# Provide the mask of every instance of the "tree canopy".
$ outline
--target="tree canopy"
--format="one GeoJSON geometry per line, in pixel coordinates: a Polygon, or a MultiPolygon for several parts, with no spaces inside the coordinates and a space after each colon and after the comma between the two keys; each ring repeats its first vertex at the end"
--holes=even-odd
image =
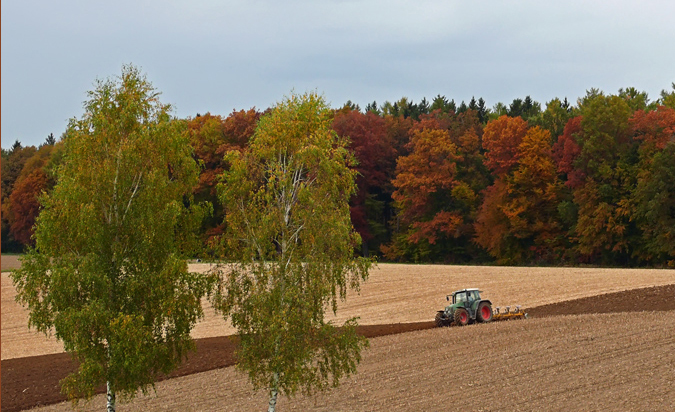
{"type": "Polygon", "coordinates": [[[224,171],[220,197],[226,208],[227,229],[224,246],[232,263],[222,267],[222,283],[216,298],[216,305],[237,329],[240,340],[237,365],[247,372],[255,388],[270,390],[270,410],[274,410],[278,393],[292,395],[300,389],[307,392],[337,384],[342,377],[354,372],[366,340],[356,334],[356,319],[351,319],[339,328],[325,321],[325,311],[330,308],[334,313],[350,288],[358,290],[360,282],[367,278],[370,261],[353,255],[361,240],[351,224],[348,201],[355,192],[354,158],[347,149],[348,140],[338,137],[332,128],[332,114],[321,96],[309,93],[302,95],[292,95],[275,106],[268,115],[262,117],[247,150],[229,153],[230,170],[224,171]]]}
{"type": "Polygon", "coordinates": [[[71,120],[64,140],[64,156],[53,191],[41,198],[42,209],[35,227],[35,246],[23,257],[21,269],[11,275],[18,292],[17,300],[28,306],[30,325],[47,334],[53,334],[79,362],[79,369],[62,381],[62,389],[71,398],[82,395],[90,397],[98,386],[107,382],[109,409],[113,411],[117,392],[128,398],[135,396],[139,388],[146,393],[158,373],[168,373],[176,367],[193,345],[189,333],[202,313],[200,299],[206,291],[207,282],[204,276],[188,272],[184,253],[206,209],[191,203],[191,191],[197,182],[198,171],[184,132],[184,122],[170,117],[170,106],[160,102],[157,92],[136,67],[125,66],[119,78],[96,82],[96,89],[89,92],[83,117],[71,120]]]}

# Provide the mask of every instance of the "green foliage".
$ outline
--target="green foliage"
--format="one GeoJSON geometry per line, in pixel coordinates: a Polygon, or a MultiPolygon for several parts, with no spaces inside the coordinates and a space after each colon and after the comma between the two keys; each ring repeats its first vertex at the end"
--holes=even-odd
{"type": "Polygon", "coordinates": [[[158,94],[136,68],[127,65],[117,80],[98,81],[85,104],[85,114],[80,120],[71,119],[64,141],[65,145],[57,186],[40,200],[43,208],[37,220],[34,245],[22,260],[22,268],[11,275],[18,292],[17,300],[29,308],[29,325],[46,334],[53,334],[80,363],[79,370],[62,381],[62,388],[69,397],[92,395],[97,387],[108,381],[113,391],[134,398],[139,388],[146,394],[158,373],[167,373],[175,368],[193,345],[189,333],[202,313],[200,301],[209,283],[202,275],[189,273],[183,252],[206,209],[191,204],[190,193],[197,181],[197,165],[191,156],[183,122],[174,120],[169,114],[170,106],[160,103],[158,94]]]}
{"type": "Polygon", "coordinates": [[[646,110],[649,104],[648,94],[644,91],[640,92],[635,87],[629,87],[625,89],[619,89],[618,96],[624,99],[632,111],[642,110],[646,110]]]}
{"type": "Polygon", "coordinates": [[[631,203],[630,194],[636,183],[637,173],[637,145],[631,136],[628,120],[633,113],[625,98],[618,96],[605,96],[600,93],[589,93],[580,107],[581,119],[581,132],[578,137],[581,150],[574,163],[574,168],[582,172],[586,177],[584,184],[574,191],[574,201],[578,206],[579,214],[575,231],[578,238],[578,252],[595,260],[599,259],[604,263],[619,260],[625,261],[630,255],[631,239],[637,236],[635,225],[630,220],[631,203]]]}
{"type": "Polygon", "coordinates": [[[670,91],[662,90],[661,94],[660,95],[659,104],[670,108],[675,109],[675,82],[673,83],[672,84],[672,88],[670,91]]]}
{"type": "Polygon", "coordinates": [[[445,96],[441,96],[439,93],[432,101],[432,103],[429,109],[431,113],[436,110],[440,110],[444,113],[455,112],[456,110],[456,106],[454,100],[448,101],[445,96]]]}
{"type": "Polygon", "coordinates": [[[542,127],[550,132],[554,142],[557,141],[558,137],[562,135],[566,124],[573,116],[573,111],[566,98],[562,101],[556,98],[547,103],[546,110],[544,110],[538,123],[542,127]]]}
{"type": "Polygon", "coordinates": [[[350,221],[348,201],[355,191],[354,159],[347,149],[349,141],[339,137],[332,129],[332,113],[321,97],[311,94],[288,96],[261,119],[247,151],[228,153],[231,168],[224,172],[219,197],[226,207],[227,231],[225,250],[233,263],[222,267],[222,284],[216,295],[215,304],[237,329],[242,342],[238,353],[239,367],[247,372],[255,388],[268,388],[274,400],[278,391],[290,396],[300,389],[306,393],[338,384],[339,379],[354,372],[366,340],[356,334],[356,319],[350,319],[339,329],[323,319],[328,306],[335,313],[339,300],[345,300],[348,288],[358,290],[360,282],[366,280],[371,261],[354,257],[354,249],[361,242],[350,221]]]}
{"type": "Polygon", "coordinates": [[[518,98],[514,99],[510,105],[506,114],[511,117],[520,117],[527,121],[534,120],[540,115],[541,111],[541,104],[531,99],[529,95],[523,100],[518,98]]]}
{"type": "Polygon", "coordinates": [[[641,175],[636,188],[635,195],[636,205],[635,216],[643,230],[643,237],[648,259],[658,261],[675,260],[675,143],[670,143],[665,148],[654,155],[651,164],[641,175]]]}

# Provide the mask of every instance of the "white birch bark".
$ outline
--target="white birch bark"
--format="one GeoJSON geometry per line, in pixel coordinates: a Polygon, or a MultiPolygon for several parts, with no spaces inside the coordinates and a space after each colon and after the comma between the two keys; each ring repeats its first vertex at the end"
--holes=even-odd
{"type": "Polygon", "coordinates": [[[270,397],[268,409],[268,412],[275,412],[276,408],[277,398],[278,394],[277,390],[273,388],[270,392],[270,397]]]}
{"type": "Polygon", "coordinates": [[[112,391],[110,386],[110,382],[107,382],[107,395],[106,393],[107,400],[106,411],[109,412],[115,412],[116,408],[116,397],[114,391],[112,391]]]}
{"type": "Polygon", "coordinates": [[[278,394],[278,383],[279,377],[278,373],[274,373],[274,386],[270,391],[270,399],[269,401],[268,412],[275,412],[278,394]]]}

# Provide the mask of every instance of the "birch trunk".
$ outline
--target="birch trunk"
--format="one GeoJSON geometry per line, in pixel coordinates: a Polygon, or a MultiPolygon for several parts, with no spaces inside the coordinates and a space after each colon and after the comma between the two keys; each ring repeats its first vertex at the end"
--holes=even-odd
{"type": "Polygon", "coordinates": [[[277,399],[278,393],[278,381],[279,377],[278,373],[274,373],[274,386],[270,391],[270,398],[269,403],[268,412],[275,412],[276,408],[277,399]]]}
{"type": "Polygon", "coordinates": [[[116,397],[114,391],[112,391],[110,386],[110,382],[107,382],[107,402],[106,411],[109,412],[115,412],[116,404],[115,406],[116,397]]]}

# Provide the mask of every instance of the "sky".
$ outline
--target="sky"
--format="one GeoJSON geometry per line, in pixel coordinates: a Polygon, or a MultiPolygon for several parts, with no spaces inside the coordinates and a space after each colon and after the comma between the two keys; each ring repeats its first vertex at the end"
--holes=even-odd
{"type": "Polygon", "coordinates": [[[404,95],[415,102],[441,94],[458,103],[483,96],[488,106],[529,95],[543,105],[557,96],[575,101],[593,87],[610,94],[631,86],[648,93],[653,101],[675,81],[675,2],[668,0],[561,1],[521,0],[478,1],[430,0],[404,1],[295,0],[203,1],[139,0],[93,1],[89,0],[2,0],[1,5],[1,146],[8,149],[17,139],[24,145],[40,145],[51,132],[57,139],[65,130],[70,118],[81,118],[87,91],[94,89],[94,81],[117,77],[125,64],[137,65],[161,94],[161,100],[174,106],[176,116],[185,118],[208,112],[226,116],[234,110],[270,107],[292,92],[318,91],[334,107],[341,107],[348,99],[362,107],[371,102],[397,101],[404,95]]]}

